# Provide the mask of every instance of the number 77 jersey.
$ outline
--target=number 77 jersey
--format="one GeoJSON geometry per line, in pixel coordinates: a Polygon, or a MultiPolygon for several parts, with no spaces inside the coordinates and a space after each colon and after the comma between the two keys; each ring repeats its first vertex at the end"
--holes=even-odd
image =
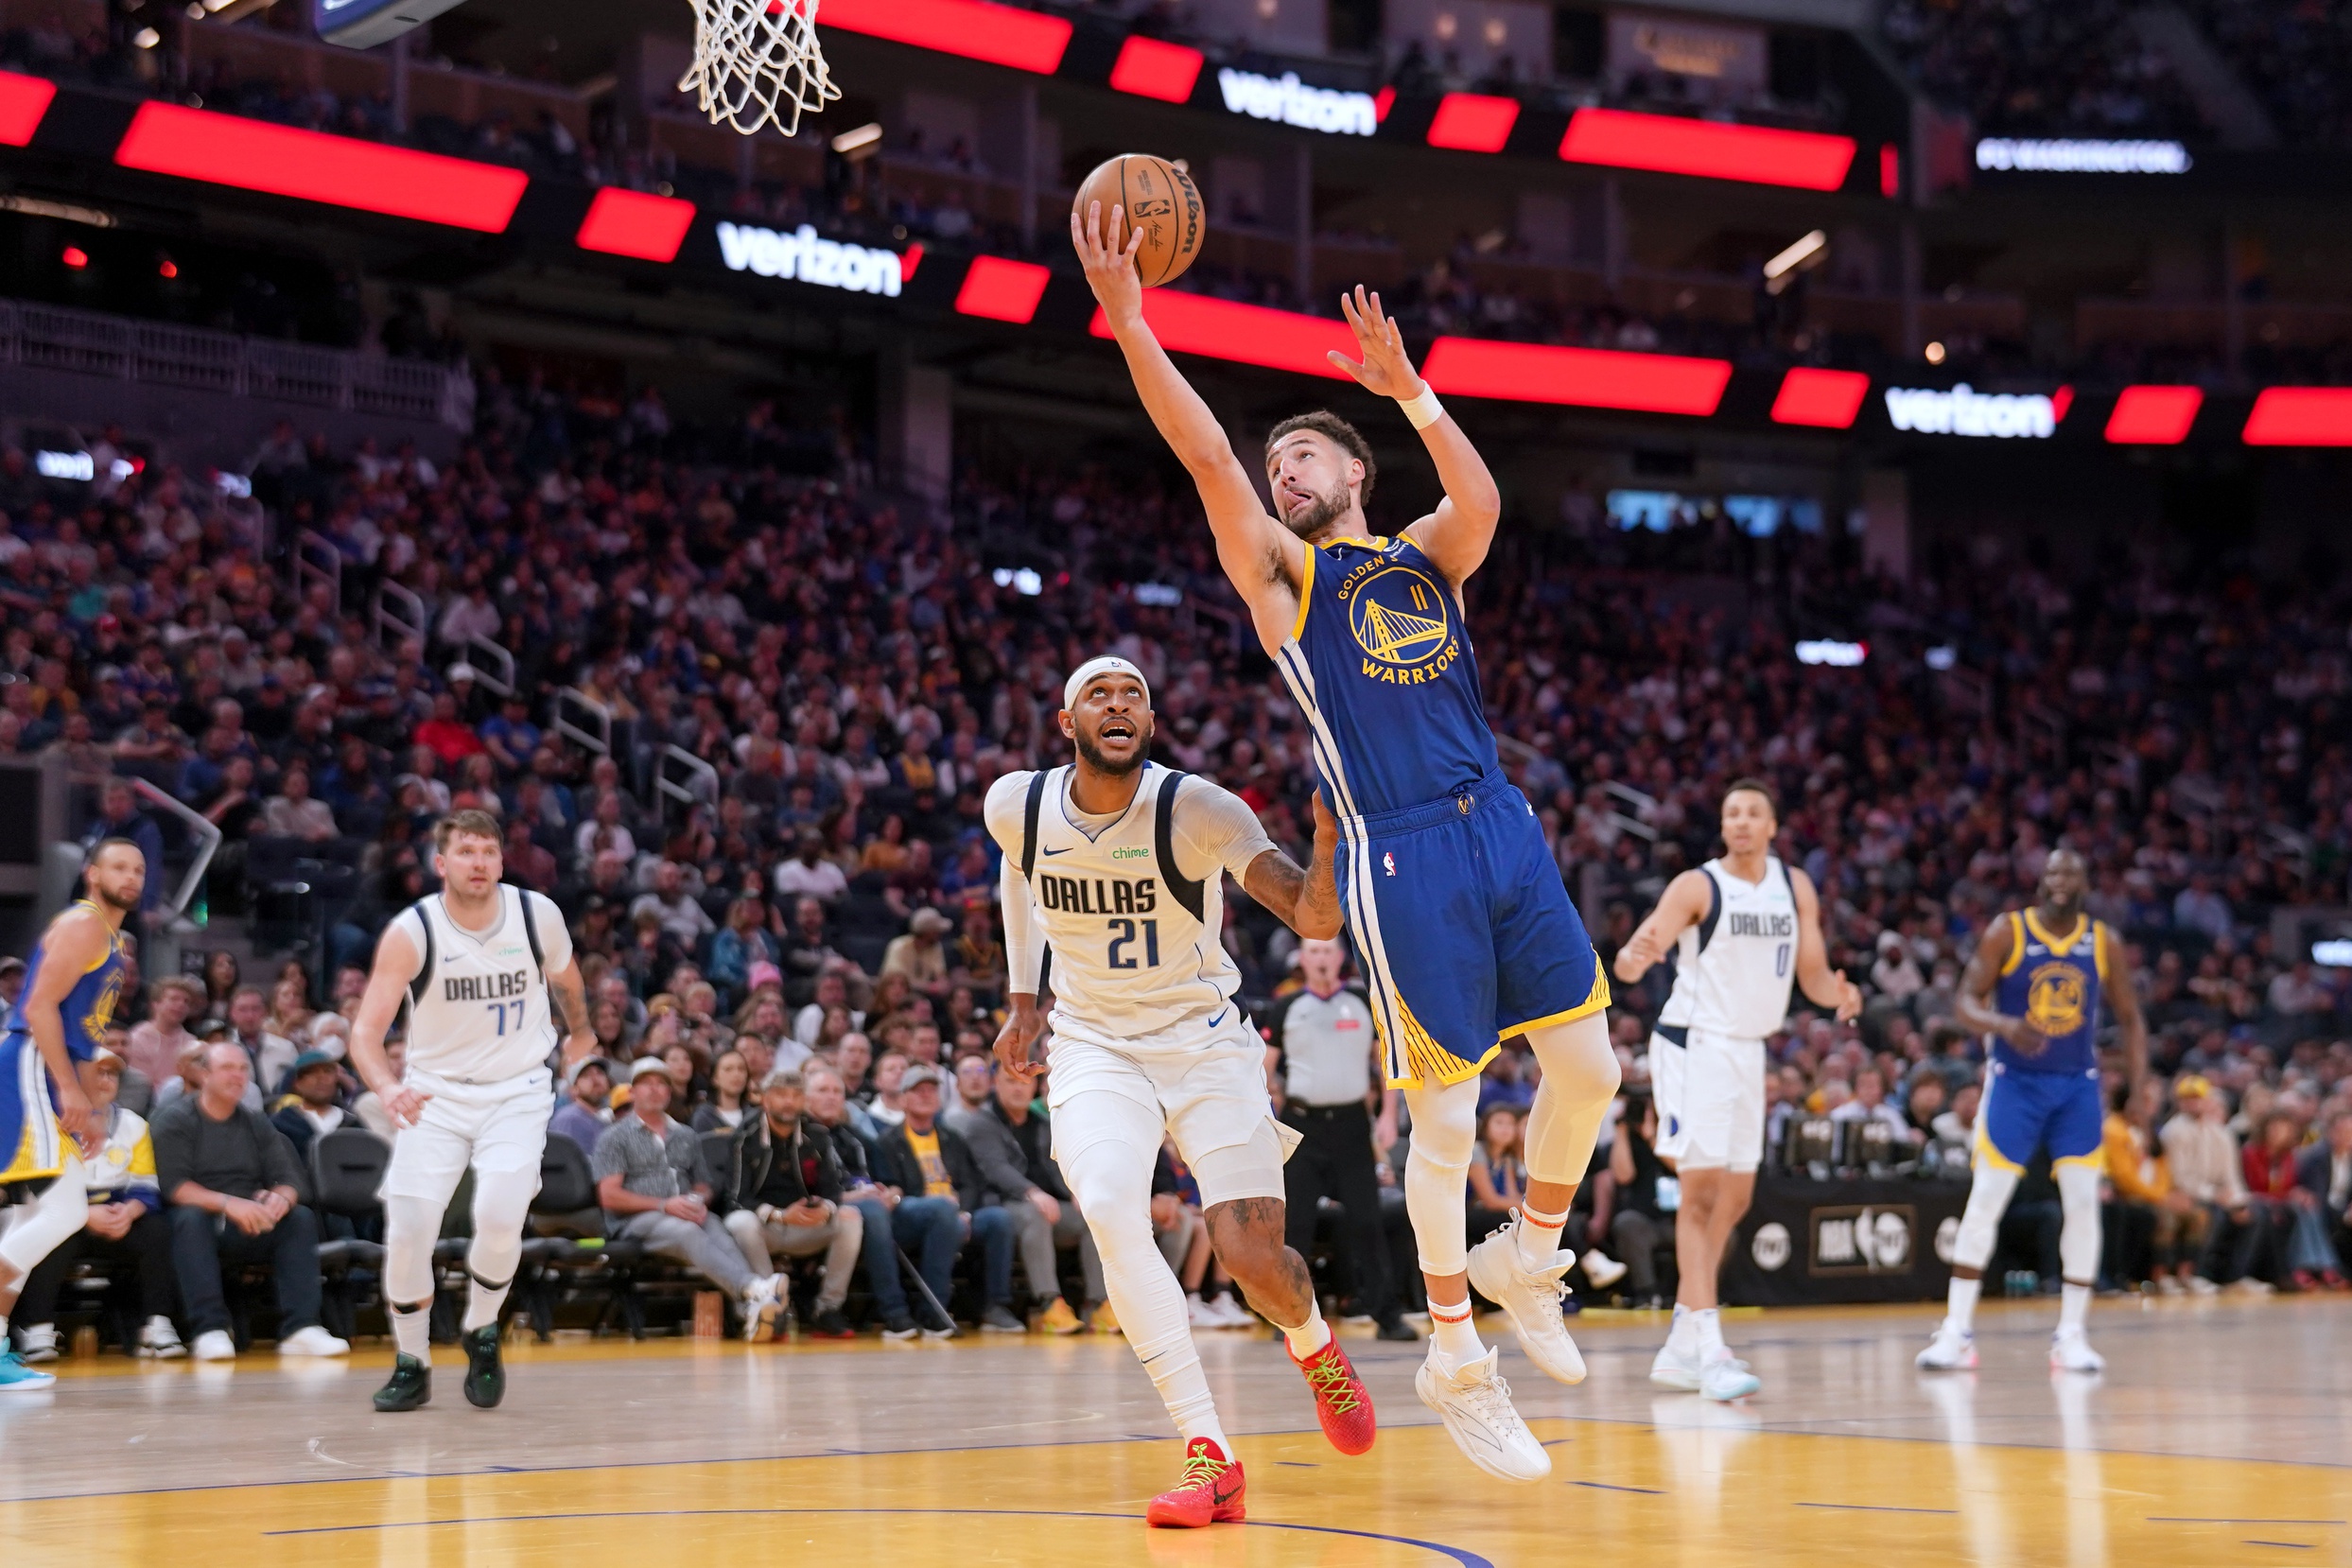
{"type": "MultiPolygon", "coordinates": [[[[1108,1039],[1131,1039],[1213,1017],[1230,1005],[1240,981],[1235,966],[1221,945],[1223,871],[1242,877],[1252,861],[1273,846],[1246,804],[1213,783],[1147,762],[1132,801],[1122,814],[1097,818],[1077,810],[1069,798],[1069,767],[1008,775],[991,787],[984,813],[990,832],[1013,864],[1025,867],[1028,896],[1051,950],[1050,983],[1056,1013],[1108,1039]]],[[[1008,879],[1008,896],[1019,896],[1019,881],[1008,879]]]]}

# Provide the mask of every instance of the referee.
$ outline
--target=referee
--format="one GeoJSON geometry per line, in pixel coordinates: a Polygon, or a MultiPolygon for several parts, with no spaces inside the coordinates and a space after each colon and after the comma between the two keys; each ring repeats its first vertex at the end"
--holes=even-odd
{"type": "Polygon", "coordinates": [[[1378,1158],[1396,1139],[1394,1090],[1382,1090],[1377,1129],[1370,1109],[1374,1093],[1373,1065],[1380,1055],[1370,1008],[1362,994],[1340,984],[1346,953],[1338,941],[1311,939],[1300,942],[1298,955],[1306,988],[1281,1001],[1270,1015],[1266,1037],[1278,1053],[1284,1085],[1283,1119],[1303,1135],[1303,1141],[1285,1165],[1287,1244],[1303,1257],[1311,1254],[1321,1198],[1334,1197],[1344,1208],[1342,1241],[1357,1276],[1351,1315],[1368,1315],[1377,1322],[1382,1340],[1413,1340],[1419,1337],[1402,1320],[1391,1290],[1377,1170],[1378,1158]]]}

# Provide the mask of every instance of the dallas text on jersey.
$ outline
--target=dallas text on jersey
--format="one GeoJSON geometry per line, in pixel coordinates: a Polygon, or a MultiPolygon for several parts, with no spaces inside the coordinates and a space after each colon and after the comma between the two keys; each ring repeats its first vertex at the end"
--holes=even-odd
{"type": "Polygon", "coordinates": [[[443,977],[443,1001],[451,1002],[465,1002],[497,1001],[523,997],[529,993],[531,975],[529,969],[519,969],[492,976],[443,977]]]}
{"type": "Polygon", "coordinates": [[[1137,880],[1071,878],[1041,873],[1034,880],[1039,903],[1048,910],[1092,915],[1151,914],[1155,911],[1157,880],[1149,878],[1137,880]]]}
{"type": "Polygon", "coordinates": [[[1795,915],[1788,913],[1755,914],[1734,912],[1729,916],[1728,933],[1733,936],[1752,936],[1769,939],[1786,939],[1795,935],[1795,915]]]}

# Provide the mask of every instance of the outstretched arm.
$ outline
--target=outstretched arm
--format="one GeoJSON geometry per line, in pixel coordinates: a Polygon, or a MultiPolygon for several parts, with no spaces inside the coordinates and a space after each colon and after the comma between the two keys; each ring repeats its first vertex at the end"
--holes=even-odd
{"type": "Polygon", "coordinates": [[[1329,357],[1333,363],[1373,392],[1398,400],[1418,427],[1437,470],[1445,495],[1435,513],[1414,523],[1405,532],[1458,588],[1484,563],[1500,518],[1500,493],[1485,462],[1457,424],[1437,405],[1403,348],[1400,328],[1383,311],[1379,294],[1358,286],[1351,295],[1341,295],[1342,309],[1354,332],[1363,360],[1351,361],[1334,350],[1329,357]]]}
{"type": "Polygon", "coordinates": [[[1141,284],[1133,259],[1142,233],[1129,228],[1124,247],[1117,243],[1124,215],[1117,205],[1105,214],[1099,202],[1071,217],[1072,240],[1108,327],[1123,352],[1141,399],[1159,431],[1194,480],[1217,543],[1220,564],[1250,610],[1263,645],[1270,654],[1289,639],[1296,618],[1298,583],[1304,568],[1304,545],[1269,515],[1215,416],[1169,358],[1143,318],[1141,284]]]}
{"type": "Polygon", "coordinates": [[[1807,873],[1790,867],[1790,884],[1800,921],[1795,978],[1805,996],[1819,1005],[1832,1009],[1840,1023],[1859,1015],[1863,1004],[1858,986],[1842,972],[1830,969],[1821,917],[1818,893],[1807,873]]]}
{"type": "Polygon", "coordinates": [[[1704,919],[1711,901],[1709,880],[1704,871],[1693,870],[1681,873],[1668,886],[1658,904],[1619,950],[1612,967],[1615,977],[1629,984],[1638,983],[1650,967],[1659,962],[1685,930],[1704,919]]]}

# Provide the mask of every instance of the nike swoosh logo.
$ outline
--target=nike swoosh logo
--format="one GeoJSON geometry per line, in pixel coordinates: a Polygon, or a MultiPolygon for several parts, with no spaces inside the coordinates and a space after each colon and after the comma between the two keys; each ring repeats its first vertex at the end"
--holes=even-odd
{"type": "Polygon", "coordinates": [[[1229,1489],[1211,1487],[1212,1503],[1221,1506],[1229,1502],[1242,1490],[1239,1485],[1229,1489]]]}
{"type": "Polygon", "coordinates": [[[1065,846],[1061,848],[1045,848],[1041,852],[1046,858],[1067,853],[1070,846],[1065,846]]]}
{"type": "Polygon", "coordinates": [[[1226,1014],[1226,1010],[1220,1010],[1219,1014],[1211,1018],[1208,1022],[1208,1027],[1214,1027],[1221,1022],[1226,1014]]]}

